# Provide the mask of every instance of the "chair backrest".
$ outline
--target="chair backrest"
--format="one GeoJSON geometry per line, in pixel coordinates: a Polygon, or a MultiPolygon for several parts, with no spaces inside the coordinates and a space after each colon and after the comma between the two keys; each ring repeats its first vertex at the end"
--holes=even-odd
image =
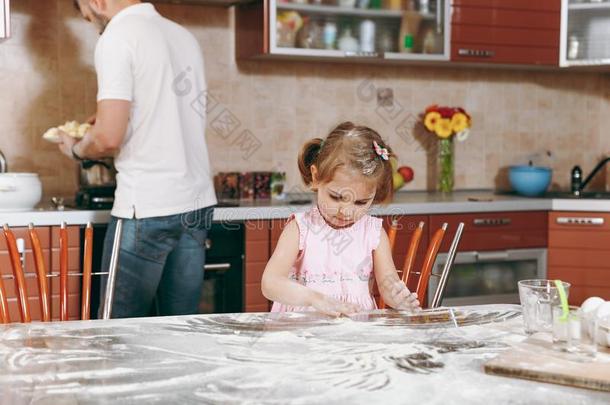
{"type": "Polygon", "coordinates": [[[424,305],[427,290],[430,277],[432,273],[432,269],[446,231],[449,224],[444,223],[441,228],[436,231],[432,237],[426,253],[420,274],[416,290],[419,302],[424,305]]]}
{"type": "Polygon", "coordinates": [[[32,247],[36,270],[39,292],[39,298],[42,321],[47,322],[51,321],[51,315],[50,294],[48,286],[48,277],[42,249],[39,237],[33,225],[34,224],[29,224],[28,231],[32,247]]]}
{"type": "MultiPolygon", "coordinates": [[[[421,221],[411,237],[404,262],[402,268],[402,281],[407,284],[412,273],[419,275],[417,282],[416,294],[420,303],[424,304],[430,277],[442,242],[448,226],[445,222],[441,228],[436,231],[433,236],[426,252],[421,271],[414,273],[413,271],[415,264],[417,253],[422,237],[425,224],[421,221]]],[[[390,241],[390,246],[393,252],[398,226],[397,221],[392,221],[388,233],[388,237],[390,241]]],[[[381,296],[378,303],[378,307],[383,310],[386,306],[384,301],[381,296]]]]}
{"type": "MultiPolygon", "coordinates": [[[[22,264],[15,236],[6,223],[3,227],[10,259],[17,297],[18,307],[20,312],[21,322],[31,322],[31,318],[28,298],[27,287],[22,264]]],[[[10,316],[7,312],[7,317],[5,318],[5,322],[10,322],[10,316]]]]}
{"type": "MultiPolygon", "coordinates": [[[[41,320],[46,322],[51,321],[51,301],[48,278],[55,275],[48,274],[38,233],[31,223],[28,232],[34,257],[41,314],[41,320]]],[[[19,255],[16,238],[6,223],[3,228],[8,248],[14,278],[21,318],[21,322],[31,322],[29,302],[24,270],[19,255]]],[[[66,222],[61,224],[59,235],[60,289],[59,305],[60,320],[65,321],[69,319],[68,306],[68,277],[82,275],[78,273],[68,274],[68,234],[66,222]]],[[[92,225],[88,223],[85,232],[85,243],[84,247],[81,319],[89,319],[90,307],[93,232],[92,225]]],[[[5,323],[11,322],[6,291],[0,277],[0,322],[5,323]]]]}

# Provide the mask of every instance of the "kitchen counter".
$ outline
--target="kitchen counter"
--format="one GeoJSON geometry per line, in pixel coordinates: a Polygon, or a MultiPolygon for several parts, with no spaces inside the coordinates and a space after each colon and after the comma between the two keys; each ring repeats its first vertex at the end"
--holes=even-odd
{"type": "Polygon", "coordinates": [[[348,318],[333,319],[314,314],[294,313],[222,314],[175,317],[0,325],[0,390],[3,403],[15,405],[35,403],[57,404],[62,403],[237,403],[268,404],[313,403],[336,404],[405,403],[470,404],[506,403],[549,404],[608,404],[610,394],[600,392],[488,375],[483,372],[483,363],[525,339],[519,307],[510,305],[467,307],[416,316],[389,310],[377,311],[348,318]]]}
{"type": "MultiPolygon", "coordinates": [[[[371,212],[374,215],[403,215],[480,212],[523,211],[569,211],[610,212],[610,199],[564,199],[528,198],[511,195],[500,195],[484,190],[458,191],[448,195],[430,192],[398,192],[391,203],[383,206],[374,206],[371,212]]],[[[61,211],[45,206],[32,211],[20,212],[0,212],[0,224],[7,223],[12,226],[25,226],[30,222],[39,226],[56,225],[65,220],[68,224],[107,223],[110,216],[109,211],[101,211],[68,209],[61,211]]],[[[239,206],[217,207],[214,213],[214,220],[218,222],[288,218],[292,213],[307,209],[309,204],[294,205],[286,201],[259,200],[261,201],[239,202],[239,206]]],[[[298,195],[299,198],[311,198],[310,194],[298,195]]]]}

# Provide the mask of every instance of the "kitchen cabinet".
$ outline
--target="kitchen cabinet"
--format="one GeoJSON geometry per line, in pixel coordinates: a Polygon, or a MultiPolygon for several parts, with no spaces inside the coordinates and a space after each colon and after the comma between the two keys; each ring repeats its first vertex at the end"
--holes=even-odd
{"type": "Polygon", "coordinates": [[[265,0],[257,3],[238,6],[236,13],[236,54],[238,58],[266,57],[272,58],[340,60],[359,61],[447,61],[449,57],[449,23],[450,5],[448,0],[433,0],[415,10],[406,13],[400,9],[402,2],[397,2],[397,9],[377,9],[302,2],[296,1],[265,0]]]}
{"type": "MultiPolygon", "coordinates": [[[[51,304],[52,320],[59,320],[59,227],[38,227],[37,230],[40,240],[47,272],[57,275],[48,279],[51,296],[51,304]]],[[[33,321],[41,320],[39,297],[34,258],[27,227],[11,228],[17,239],[23,239],[25,243],[25,266],[26,282],[31,315],[33,321]]],[[[15,321],[20,319],[20,313],[18,307],[16,289],[12,274],[12,270],[5,239],[2,235],[0,239],[0,273],[4,278],[4,285],[7,291],[11,319],[15,321]]],[[[68,311],[70,320],[80,319],[81,275],[68,276],[68,311]]],[[[69,248],[69,274],[79,273],[81,268],[79,226],[68,226],[69,248]]]]}
{"type": "Polygon", "coordinates": [[[440,252],[447,252],[459,223],[463,221],[465,225],[458,251],[489,251],[511,249],[536,248],[544,248],[547,244],[547,211],[535,211],[533,212],[507,212],[460,214],[443,214],[430,216],[430,226],[428,230],[431,234],[441,227],[444,222],[449,224],[448,230],[441,245],[440,252]]]}
{"type": "Polygon", "coordinates": [[[279,220],[254,220],[245,222],[245,256],[244,299],[246,312],[267,312],[270,308],[270,302],[262,295],[261,286],[262,275],[270,257],[271,235],[273,229],[272,225],[279,226],[279,220]]]}
{"type": "Polygon", "coordinates": [[[2,39],[10,37],[10,31],[11,27],[10,22],[10,0],[0,0],[0,39],[2,39]]]}
{"type": "Polygon", "coordinates": [[[561,0],[562,7],[561,20],[560,67],[610,65],[610,2],[606,2],[591,0],[561,0]]]}
{"type": "Polygon", "coordinates": [[[476,63],[538,65],[559,66],[560,25],[561,19],[561,1],[555,0],[453,0],[451,27],[451,61],[476,63]]]}
{"type": "Polygon", "coordinates": [[[569,298],[571,304],[579,305],[587,298],[591,296],[598,296],[610,301],[610,214],[595,212],[550,212],[549,217],[548,274],[549,279],[560,279],[571,283],[569,298]]]}

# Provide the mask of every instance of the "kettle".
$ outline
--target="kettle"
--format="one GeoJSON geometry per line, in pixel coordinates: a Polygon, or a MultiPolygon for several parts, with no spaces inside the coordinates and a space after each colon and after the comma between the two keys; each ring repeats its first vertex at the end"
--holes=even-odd
{"type": "Polygon", "coordinates": [[[79,184],[81,189],[85,188],[108,187],[116,187],[116,169],[114,168],[113,159],[109,158],[108,159],[94,160],[84,160],[80,162],[79,169],[79,184]]]}

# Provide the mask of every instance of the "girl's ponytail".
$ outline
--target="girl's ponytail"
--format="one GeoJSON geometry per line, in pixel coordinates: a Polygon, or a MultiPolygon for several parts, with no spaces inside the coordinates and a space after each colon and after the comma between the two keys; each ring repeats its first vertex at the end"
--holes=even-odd
{"type": "Polygon", "coordinates": [[[299,155],[298,160],[298,165],[304,184],[308,186],[311,185],[312,181],[311,166],[316,163],[316,159],[318,156],[322,147],[323,141],[321,138],[313,138],[304,144],[299,155]]]}

